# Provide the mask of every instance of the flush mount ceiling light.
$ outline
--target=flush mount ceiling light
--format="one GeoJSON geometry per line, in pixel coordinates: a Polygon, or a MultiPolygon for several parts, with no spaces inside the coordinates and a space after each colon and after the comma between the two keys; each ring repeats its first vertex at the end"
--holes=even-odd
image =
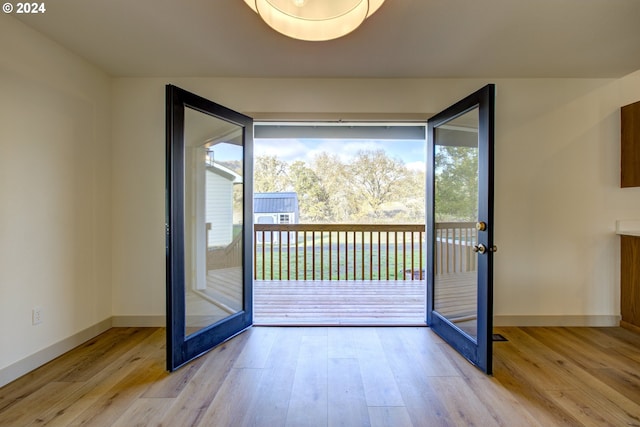
{"type": "Polygon", "coordinates": [[[383,4],[384,0],[244,0],[248,5],[273,29],[291,38],[309,41],[324,41],[339,38],[353,31],[357,28],[383,4]]]}

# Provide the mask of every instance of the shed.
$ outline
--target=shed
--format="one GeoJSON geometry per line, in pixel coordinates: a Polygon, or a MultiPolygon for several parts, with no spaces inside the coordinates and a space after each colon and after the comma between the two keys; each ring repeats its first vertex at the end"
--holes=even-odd
{"type": "Polygon", "coordinates": [[[271,192],[267,193],[254,193],[254,222],[258,224],[295,224],[299,222],[299,210],[297,193],[293,192],[271,192]]]}
{"type": "MultiPolygon", "coordinates": [[[[297,192],[270,192],[266,193],[254,193],[254,223],[259,224],[295,224],[299,223],[299,209],[297,192]]],[[[277,241],[280,237],[286,242],[286,236],[280,236],[276,233],[273,240],[277,241]]],[[[257,243],[262,243],[262,237],[260,233],[257,237],[257,243]]],[[[267,234],[265,241],[270,243],[270,238],[267,234]]],[[[294,237],[291,234],[290,238],[294,237]]]]}

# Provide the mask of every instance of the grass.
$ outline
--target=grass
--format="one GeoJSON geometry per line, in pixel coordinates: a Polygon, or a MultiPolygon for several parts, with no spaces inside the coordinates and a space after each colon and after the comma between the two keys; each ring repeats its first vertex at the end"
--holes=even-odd
{"type": "Polygon", "coordinates": [[[352,241],[338,245],[334,243],[330,246],[325,242],[321,245],[319,239],[314,242],[308,241],[306,247],[300,243],[296,251],[295,242],[290,245],[275,243],[256,243],[255,271],[257,280],[390,280],[402,280],[407,269],[417,272],[426,268],[424,249],[420,250],[420,243],[414,242],[412,251],[410,242],[405,245],[392,243],[356,242],[352,241]]]}

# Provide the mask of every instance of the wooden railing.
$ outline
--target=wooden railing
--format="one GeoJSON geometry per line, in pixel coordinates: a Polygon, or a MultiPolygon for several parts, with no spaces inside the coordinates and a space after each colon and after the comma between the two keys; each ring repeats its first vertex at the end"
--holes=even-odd
{"type": "Polygon", "coordinates": [[[476,270],[476,255],[473,251],[473,247],[477,241],[477,231],[475,227],[475,222],[442,222],[435,224],[435,251],[436,255],[434,265],[434,274],[442,274],[463,272],[476,270]]]}
{"type": "MultiPolygon", "coordinates": [[[[254,224],[254,279],[259,280],[416,280],[424,278],[426,266],[425,249],[425,226],[420,224],[386,225],[332,224],[294,224],[290,225],[254,224]]],[[[467,271],[475,267],[470,245],[475,237],[474,223],[444,223],[436,225],[436,275],[445,272],[467,271]]]]}
{"type": "Polygon", "coordinates": [[[234,238],[226,247],[216,248],[209,248],[207,251],[207,270],[211,270],[234,267],[238,267],[242,265],[242,233],[238,233],[234,238]]]}

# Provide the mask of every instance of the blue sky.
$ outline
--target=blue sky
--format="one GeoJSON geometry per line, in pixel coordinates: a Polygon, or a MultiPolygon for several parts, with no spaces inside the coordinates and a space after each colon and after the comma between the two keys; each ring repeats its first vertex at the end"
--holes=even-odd
{"type": "Polygon", "coordinates": [[[425,142],[417,140],[375,140],[353,139],[270,139],[256,139],[254,143],[254,152],[256,156],[265,155],[275,156],[289,163],[299,159],[309,163],[314,156],[324,151],[335,154],[344,162],[348,162],[361,150],[375,150],[382,149],[386,151],[390,157],[400,159],[412,170],[425,170],[425,142]]]}

